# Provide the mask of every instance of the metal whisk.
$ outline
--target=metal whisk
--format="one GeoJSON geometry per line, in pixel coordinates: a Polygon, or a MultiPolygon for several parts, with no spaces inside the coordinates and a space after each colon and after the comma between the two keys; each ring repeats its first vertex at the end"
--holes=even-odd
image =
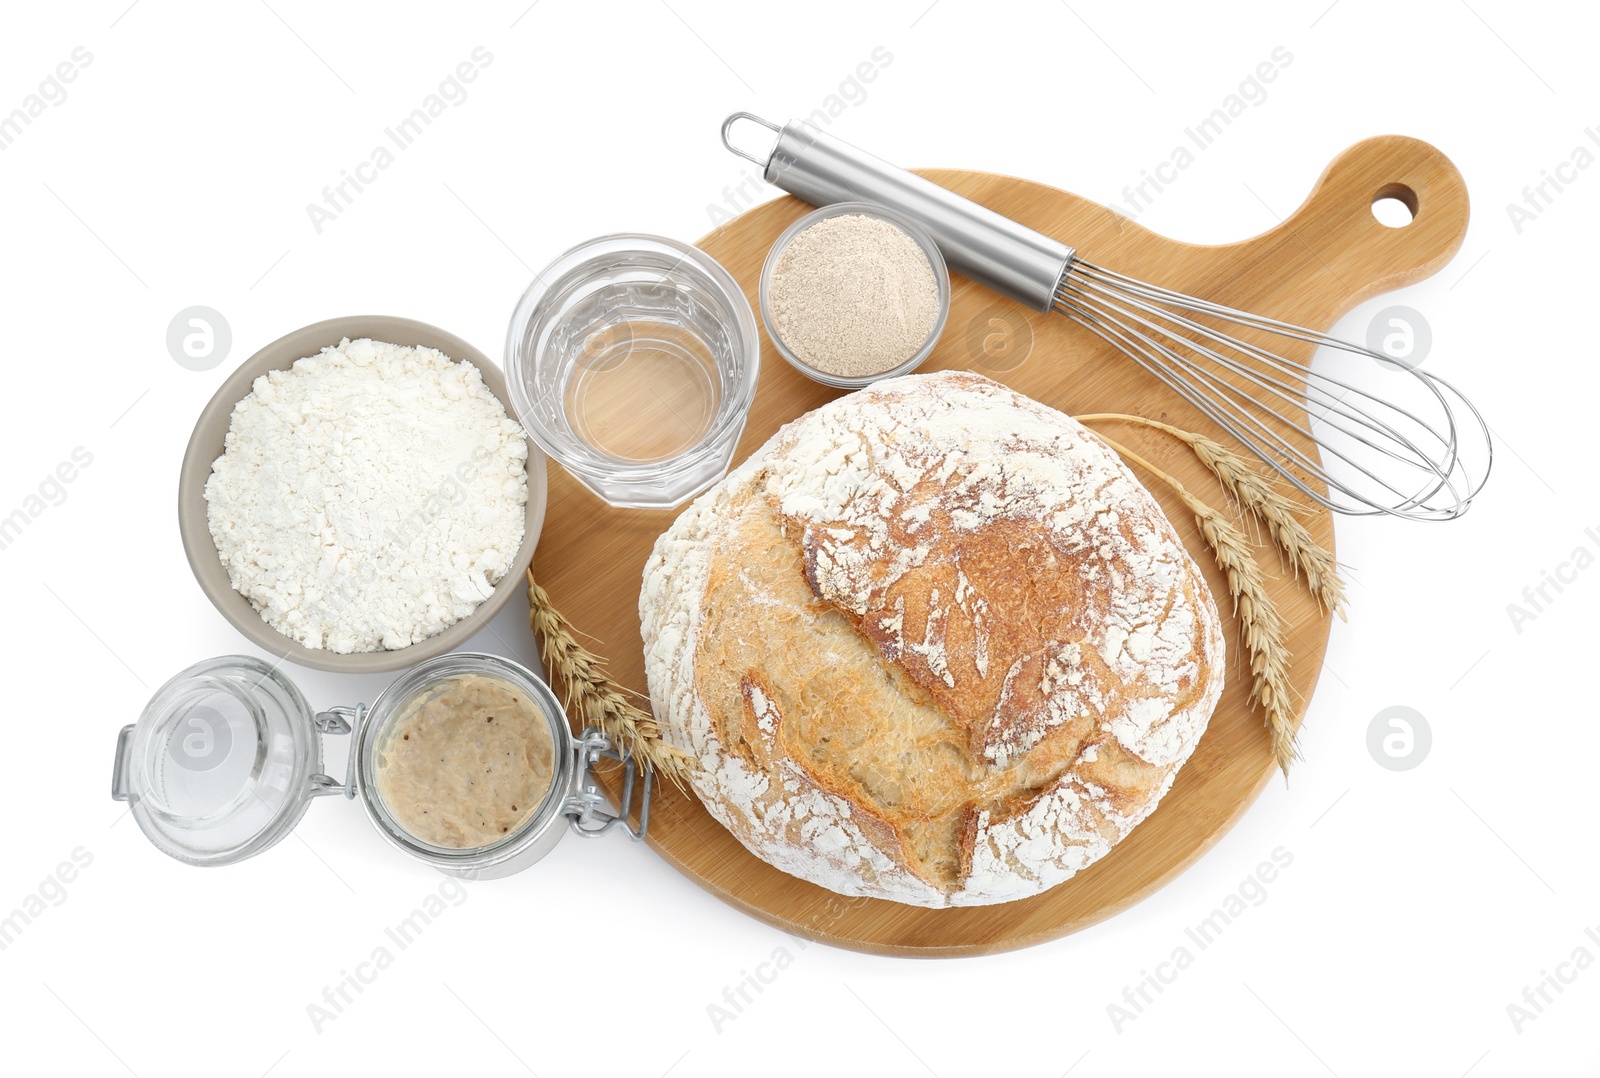
{"type": "Polygon", "coordinates": [[[1093,332],[1159,379],[1310,499],[1336,512],[1351,515],[1388,515],[1417,520],[1447,520],[1462,515],[1487,478],[1492,462],[1492,438],[1478,410],[1447,381],[1352,342],[1152,285],[1089,263],[1068,246],[872,156],[802,121],[780,126],[741,111],[724,120],[722,135],[726,148],[761,167],[766,180],[816,206],[859,200],[897,208],[919,220],[934,235],[948,263],[974,280],[1039,311],[1058,311],[1093,332]],[[1318,345],[1370,358],[1402,378],[1371,370],[1394,394],[1377,395],[1350,378],[1337,378],[1312,369],[1309,354],[1318,345]],[[777,136],[765,161],[733,146],[729,129],[741,118],[760,124],[777,136]],[[1304,364],[1235,334],[1289,339],[1309,345],[1304,364]],[[1482,473],[1470,471],[1463,450],[1482,443],[1482,473]],[[1415,400],[1397,401],[1399,385],[1415,400]]]}

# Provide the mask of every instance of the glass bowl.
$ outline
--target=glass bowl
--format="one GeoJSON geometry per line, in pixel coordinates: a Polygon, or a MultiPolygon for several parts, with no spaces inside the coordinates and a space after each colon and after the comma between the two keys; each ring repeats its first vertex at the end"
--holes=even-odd
{"type": "Polygon", "coordinates": [[[781,356],[808,377],[822,384],[845,389],[862,388],[877,381],[910,373],[923,363],[937,344],[949,314],[951,294],[948,272],[944,259],[932,235],[919,223],[903,214],[879,205],[863,202],[843,202],[820,208],[798,219],[777,238],[767,257],[760,276],[759,301],[762,319],[768,335],[781,356]],[[856,377],[843,376],[823,371],[807,363],[792,352],[779,334],[770,304],[770,282],[779,258],[796,235],[819,221],[846,215],[867,216],[894,225],[913,239],[925,254],[932,270],[938,292],[937,309],[928,336],[919,349],[901,364],[879,373],[856,377]]]}
{"type": "Polygon", "coordinates": [[[505,366],[515,410],[532,439],[573,476],[609,504],[623,507],[672,508],[709,487],[727,472],[753,399],[759,374],[760,344],[754,314],[740,286],[719,263],[693,246],[658,236],[621,234],[593,239],[565,253],[537,276],[516,307],[508,331],[505,366]]]}

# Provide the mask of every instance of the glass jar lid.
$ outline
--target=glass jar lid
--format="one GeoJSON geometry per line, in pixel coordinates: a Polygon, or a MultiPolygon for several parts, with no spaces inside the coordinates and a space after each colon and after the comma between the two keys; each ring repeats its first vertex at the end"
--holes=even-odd
{"type": "Polygon", "coordinates": [[[321,774],[321,744],[314,713],[297,687],[278,670],[257,658],[235,655],[205,660],[180,672],[157,691],[136,724],[123,730],[117,747],[112,796],[129,801],[132,815],[151,842],[176,859],[196,865],[230,864],[254,855],[278,842],[301,819],[312,795],[332,783],[321,774]]]}

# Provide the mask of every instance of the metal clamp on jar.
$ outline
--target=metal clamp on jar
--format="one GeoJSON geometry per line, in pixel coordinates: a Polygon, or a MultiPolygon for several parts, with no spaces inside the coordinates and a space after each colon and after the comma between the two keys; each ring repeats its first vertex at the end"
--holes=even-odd
{"type": "Polygon", "coordinates": [[[360,801],[377,831],[394,846],[449,875],[477,879],[498,878],[524,869],[546,854],[568,829],[586,837],[602,836],[620,825],[635,841],[645,837],[652,789],[652,772],[642,767],[637,830],[627,823],[635,793],[634,762],[593,727],[574,737],[560,703],[542,679],[521,664],[493,655],[453,653],[419,664],[385,689],[370,707],[359,704],[315,712],[295,684],[278,669],[250,656],[226,656],[201,662],[179,673],[155,694],[137,723],[123,728],[117,742],[112,784],[112,798],[129,802],[132,815],[153,845],[182,862],[205,866],[235,863],[264,851],[293,830],[314,797],[337,794],[360,801]],[[422,840],[402,826],[377,781],[388,739],[416,701],[450,680],[474,675],[500,682],[532,702],[548,726],[552,747],[549,781],[541,799],[503,837],[482,845],[454,849],[422,840]],[[595,779],[595,770],[608,758],[627,769],[619,809],[611,813],[595,779]],[[349,734],[346,779],[342,784],[323,771],[323,737],[349,734]]]}

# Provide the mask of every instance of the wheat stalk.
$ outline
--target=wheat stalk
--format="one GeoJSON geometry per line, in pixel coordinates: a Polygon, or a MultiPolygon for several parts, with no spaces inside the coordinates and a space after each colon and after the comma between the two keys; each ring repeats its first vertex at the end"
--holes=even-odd
{"type": "Polygon", "coordinates": [[[1289,656],[1285,624],[1267,591],[1260,566],[1252,554],[1247,536],[1219,511],[1188,491],[1178,479],[1097,431],[1094,435],[1126,460],[1141,467],[1166,483],[1189,508],[1219,567],[1223,570],[1241,627],[1241,635],[1249,655],[1252,678],[1251,700],[1261,707],[1271,734],[1274,758],[1286,778],[1291,764],[1299,758],[1288,673],[1289,656]]]}
{"type": "Polygon", "coordinates": [[[1104,413],[1076,417],[1080,422],[1121,421],[1158,429],[1185,443],[1222,486],[1264,525],[1298,579],[1303,572],[1308,589],[1325,610],[1345,618],[1344,586],[1333,554],[1317,543],[1296,515],[1296,505],[1237,453],[1211,438],[1154,419],[1122,413],[1104,413]]]}
{"type": "Polygon", "coordinates": [[[578,719],[581,725],[598,727],[618,748],[624,750],[682,789],[688,777],[698,766],[693,757],[664,739],[659,723],[651,713],[634,705],[604,671],[604,661],[579,643],[573,626],[554,606],[545,590],[535,581],[531,569],[527,572],[531,628],[538,634],[544,659],[552,678],[559,677],[566,689],[565,705],[569,714],[578,719]]]}

